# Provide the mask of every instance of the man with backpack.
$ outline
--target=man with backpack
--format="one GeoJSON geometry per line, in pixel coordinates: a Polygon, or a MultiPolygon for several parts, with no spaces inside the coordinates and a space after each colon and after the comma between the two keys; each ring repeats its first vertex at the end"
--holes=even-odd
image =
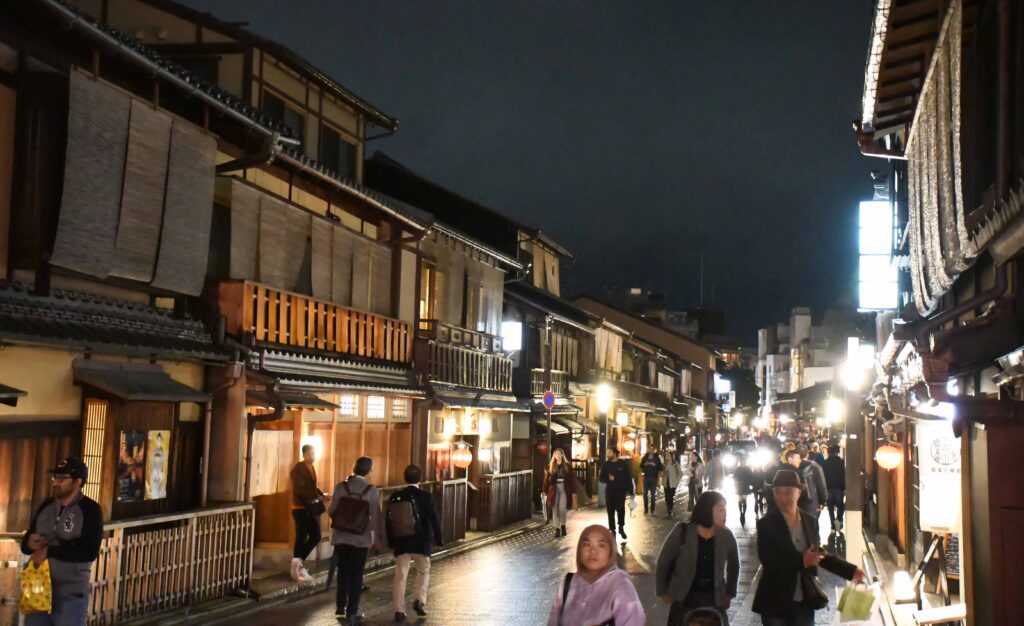
{"type": "Polygon", "coordinates": [[[369,549],[380,547],[384,532],[379,490],[368,482],[367,476],[372,472],[373,460],[369,457],[361,457],[355,462],[353,474],[335,486],[329,510],[332,522],[332,541],[337,559],[338,577],[336,615],[345,617],[345,624],[360,625],[364,623],[364,617],[358,612],[363,583],[363,575],[369,549]]]}
{"type": "Polygon", "coordinates": [[[442,546],[443,540],[441,520],[431,494],[417,486],[422,477],[422,470],[416,465],[408,465],[404,472],[405,488],[391,495],[388,502],[386,517],[386,528],[389,546],[393,549],[395,556],[395,569],[393,583],[393,599],[396,623],[405,622],[405,594],[410,565],[414,565],[418,574],[413,596],[413,610],[421,617],[426,616],[426,598],[429,580],[431,545],[442,546]]]}

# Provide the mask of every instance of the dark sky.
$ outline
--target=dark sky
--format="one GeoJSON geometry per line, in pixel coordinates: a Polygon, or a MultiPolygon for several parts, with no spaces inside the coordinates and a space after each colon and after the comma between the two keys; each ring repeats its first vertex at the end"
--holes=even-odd
{"type": "Polygon", "coordinates": [[[600,291],[605,285],[638,286],[666,293],[674,307],[697,305],[700,251],[705,255],[704,303],[725,309],[729,331],[750,344],[759,325],[785,317],[790,306],[813,306],[817,315],[838,302],[853,306],[856,264],[856,202],[871,197],[869,170],[881,163],[859,155],[850,122],[858,116],[873,2],[841,0],[623,2],[619,1],[371,1],[187,0],[225,20],[249,22],[249,29],[283,43],[402,123],[396,136],[370,144],[441,184],[543,230],[574,251],[577,262],[564,273],[564,295],[600,291]]]}

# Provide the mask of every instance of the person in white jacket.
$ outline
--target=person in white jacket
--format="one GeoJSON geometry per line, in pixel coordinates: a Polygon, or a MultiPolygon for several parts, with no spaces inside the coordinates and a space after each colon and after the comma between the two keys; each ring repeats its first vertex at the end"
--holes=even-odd
{"type": "Polygon", "coordinates": [[[668,517],[672,517],[675,493],[682,480],[684,474],[683,469],[677,461],[675,453],[671,450],[667,450],[664,455],[663,461],[664,471],[663,485],[668,517]]]}
{"type": "Polygon", "coordinates": [[[700,454],[694,453],[690,453],[689,467],[687,469],[687,475],[689,479],[688,489],[689,495],[688,509],[692,510],[696,501],[703,489],[703,483],[705,471],[705,466],[700,454]]]}

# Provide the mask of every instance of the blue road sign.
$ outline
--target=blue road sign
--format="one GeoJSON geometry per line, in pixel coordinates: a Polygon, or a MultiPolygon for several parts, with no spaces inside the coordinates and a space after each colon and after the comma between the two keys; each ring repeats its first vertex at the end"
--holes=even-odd
{"type": "Polygon", "coordinates": [[[546,391],[543,397],[543,404],[545,408],[549,410],[552,409],[555,404],[555,394],[551,391],[546,391]]]}

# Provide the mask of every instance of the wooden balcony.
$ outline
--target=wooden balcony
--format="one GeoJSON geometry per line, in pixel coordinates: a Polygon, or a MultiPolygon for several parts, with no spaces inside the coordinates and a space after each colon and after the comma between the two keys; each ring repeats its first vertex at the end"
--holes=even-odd
{"type": "Polygon", "coordinates": [[[219,305],[221,313],[227,317],[227,332],[238,334],[249,332],[259,341],[286,346],[322,350],[347,355],[365,357],[400,363],[412,363],[412,334],[410,324],[399,320],[342,306],[303,295],[275,289],[248,281],[227,281],[219,285],[219,305]]]}
{"type": "Polygon", "coordinates": [[[439,323],[435,320],[423,320],[421,324],[416,346],[417,370],[427,372],[430,381],[440,382],[491,391],[512,392],[512,360],[504,356],[500,347],[501,338],[439,323]]]}
{"type": "MultiPolygon", "coordinates": [[[[569,396],[569,377],[567,372],[552,369],[550,390],[557,396],[569,396]]],[[[531,394],[534,396],[541,396],[548,390],[544,383],[544,369],[531,369],[531,394]]]]}

